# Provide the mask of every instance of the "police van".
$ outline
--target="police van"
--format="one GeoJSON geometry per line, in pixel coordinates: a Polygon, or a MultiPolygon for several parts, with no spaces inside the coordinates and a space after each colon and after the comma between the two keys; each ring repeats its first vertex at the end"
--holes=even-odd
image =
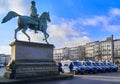
{"type": "Polygon", "coordinates": [[[63,69],[64,73],[70,73],[71,71],[75,73],[76,74],[84,74],[85,72],[84,66],[78,61],[76,60],[63,60],[65,61],[61,61],[62,67],[62,71],[63,69]]]}

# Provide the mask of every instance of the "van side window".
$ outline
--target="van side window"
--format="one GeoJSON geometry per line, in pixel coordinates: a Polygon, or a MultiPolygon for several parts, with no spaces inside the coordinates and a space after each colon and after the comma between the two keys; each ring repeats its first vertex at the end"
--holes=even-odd
{"type": "Polygon", "coordinates": [[[83,62],[83,65],[86,66],[87,66],[87,64],[83,62]]]}
{"type": "Polygon", "coordinates": [[[68,66],[68,64],[64,64],[64,66],[68,66]]]}

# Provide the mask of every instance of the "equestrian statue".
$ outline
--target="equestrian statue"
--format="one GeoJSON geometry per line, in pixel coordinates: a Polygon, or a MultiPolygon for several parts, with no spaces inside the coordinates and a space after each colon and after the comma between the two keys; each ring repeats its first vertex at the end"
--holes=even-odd
{"type": "Polygon", "coordinates": [[[49,36],[50,35],[46,32],[47,28],[47,22],[51,22],[50,15],[49,17],[49,12],[43,12],[40,16],[37,14],[37,10],[35,6],[35,2],[33,0],[31,3],[31,8],[30,9],[31,13],[30,16],[23,16],[13,11],[8,12],[8,13],[3,19],[1,23],[5,23],[15,17],[18,17],[18,26],[15,30],[15,34],[14,37],[17,41],[17,32],[21,30],[22,30],[22,32],[28,37],[29,43],[31,39],[30,40],[30,36],[26,33],[26,31],[29,27],[30,29],[35,31],[35,33],[39,33],[36,31],[40,31],[44,34],[44,38],[43,41],[44,39],[46,43],[49,44],[47,40],[49,36]]]}

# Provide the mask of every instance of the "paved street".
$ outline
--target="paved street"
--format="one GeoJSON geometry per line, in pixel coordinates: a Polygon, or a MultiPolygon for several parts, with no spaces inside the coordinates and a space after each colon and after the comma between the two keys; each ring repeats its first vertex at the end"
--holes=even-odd
{"type": "MultiPolygon", "coordinates": [[[[53,81],[44,82],[34,83],[24,83],[27,84],[120,84],[120,72],[113,72],[111,73],[104,73],[94,74],[80,75],[76,75],[73,79],[69,80],[65,80],[53,81]]],[[[4,68],[0,68],[0,75],[1,77],[4,73],[5,68],[4,70],[4,68]]]]}
{"type": "Polygon", "coordinates": [[[96,74],[82,75],[76,75],[75,78],[74,78],[71,80],[67,80],[53,81],[38,83],[28,83],[31,84],[120,84],[120,72],[114,72],[112,73],[104,73],[96,74]]]}

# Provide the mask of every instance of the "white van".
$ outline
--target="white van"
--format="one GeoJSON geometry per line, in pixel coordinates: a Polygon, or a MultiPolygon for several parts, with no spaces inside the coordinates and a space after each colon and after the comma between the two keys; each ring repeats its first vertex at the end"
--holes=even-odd
{"type": "Polygon", "coordinates": [[[80,62],[76,60],[63,60],[65,61],[61,61],[63,71],[65,72],[63,73],[70,73],[70,68],[69,67],[72,62],[73,67],[72,72],[76,73],[74,74],[80,74],[78,73],[83,74],[84,74],[85,71],[84,68],[80,62]]]}

